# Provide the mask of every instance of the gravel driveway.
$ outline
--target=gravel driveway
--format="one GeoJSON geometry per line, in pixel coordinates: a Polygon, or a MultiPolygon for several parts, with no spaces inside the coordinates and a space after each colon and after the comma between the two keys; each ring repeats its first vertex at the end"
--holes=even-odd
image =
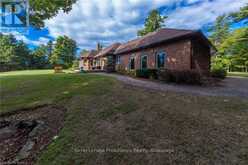
{"type": "Polygon", "coordinates": [[[200,86],[182,85],[172,84],[168,84],[161,82],[156,82],[148,80],[132,78],[132,77],[125,76],[116,74],[102,73],[93,73],[95,74],[104,75],[117,78],[119,80],[127,84],[135,86],[142,87],[150,89],[165,91],[173,91],[194,94],[212,96],[228,96],[243,97],[247,97],[248,99],[248,78],[236,77],[228,77],[224,80],[223,80],[219,86],[212,87],[200,86]]]}

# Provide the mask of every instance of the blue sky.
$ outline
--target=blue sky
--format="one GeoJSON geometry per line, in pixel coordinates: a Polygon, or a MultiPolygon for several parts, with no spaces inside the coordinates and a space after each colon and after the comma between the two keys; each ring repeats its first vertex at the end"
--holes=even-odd
{"type": "MultiPolygon", "coordinates": [[[[32,48],[40,44],[44,44],[60,35],[66,35],[77,41],[78,47],[81,49],[94,49],[97,42],[99,42],[106,46],[114,42],[125,42],[136,37],[137,30],[142,28],[146,17],[151,9],[157,8],[163,16],[167,14],[168,18],[165,23],[166,27],[170,28],[191,29],[203,29],[209,24],[213,23],[217,16],[227,13],[237,11],[248,2],[247,0],[79,0],[73,7],[72,11],[67,14],[61,12],[55,17],[45,21],[45,29],[39,30],[29,27],[29,34],[24,35],[16,32],[13,34],[19,39],[21,39],[28,44],[32,48]]],[[[244,25],[241,23],[233,25],[234,29],[244,25]]]]}

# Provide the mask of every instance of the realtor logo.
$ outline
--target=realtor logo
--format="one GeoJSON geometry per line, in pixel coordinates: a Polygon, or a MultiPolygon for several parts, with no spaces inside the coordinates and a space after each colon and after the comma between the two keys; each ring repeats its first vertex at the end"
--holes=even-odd
{"type": "Polygon", "coordinates": [[[9,32],[13,31],[22,32],[27,32],[29,25],[29,0],[0,0],[0,32],[9,32]]]}

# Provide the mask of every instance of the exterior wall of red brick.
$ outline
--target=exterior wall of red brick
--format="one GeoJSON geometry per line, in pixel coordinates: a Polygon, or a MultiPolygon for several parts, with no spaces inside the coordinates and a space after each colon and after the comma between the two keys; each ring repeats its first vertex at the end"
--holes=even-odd
{"type": "Polygon", "coordinates": [[[121,57],[121,64],[127,71],[129,68],[129,61],[131,56],[135,57],[135,69],[140,69],[141,67],[141,57],[145,55],[147,55],[148,59],[148,68],[152,69],[156,68],[156,57],[157,53],[161,52],[165,52],[166,55],[165,68],[169,69],[178,70],[190,70],[191,68],[191,41],[189,40],[182,40],[184,41],[179,41],[172,43],[161,44],[151,48],[147,48],[142,50],[120,55],[121,57]]]}
{"type": "Polygon", "coordinates": [[[203,73],[204,74],[208,74],[210,72],[211,62],[211,58],[210,49],[209,47],[199,43],[202,43],[198,40],[192,40],[192,54],[191,69],[195,69],[199,70],[200,69],[203,73]]]}
{"type": "Polygon", "coordinates": [[[163,28],[146,36],[132,40],[126,43],[120,44],[121,43],[116,43],[109,46],[100,51],[99,46],[97,50],[93,50],[85,53],[79,66],[86,70],[110,70],[114,71],[116,70],[125,73],[125,70],[134,70],[141,69],[141,65],[144,68],[153,69],[157,69],[159,65],[159,67],[163,67],[172,70],[184,71],[193,70],[201,71],[201,73],[209,73],[210,69],[210,57],[211,59],[210,49],[214,48],[208,39],[199,31],[186,30],[178,29],[169,29],[163,28]],[[145,56],[148,58],[141,58],[145,56]],[[143,64],[140,64],[142,60],[143,64]],[[147,59],[147,63],[143,62],[146,61],[147,59]]]}

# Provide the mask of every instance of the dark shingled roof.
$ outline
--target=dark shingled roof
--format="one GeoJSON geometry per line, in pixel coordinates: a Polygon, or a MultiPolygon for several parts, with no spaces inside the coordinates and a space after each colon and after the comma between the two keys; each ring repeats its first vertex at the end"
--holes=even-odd
{"type": "Polygon", "coordinates": [[[102,57],[107,55],[108,54],[114,54],[115,50],[122,44],[119,43],[115,43],[105,48],[98,53],[95,57],[102,57]]]}
{"type": "Polygon", "coordinates": [[[128,42],[121,45],[116,49],[115,54],[120,54],[136,50],[144,48],[157,44],[167,41],[175,39],[183,38],[195,35],[198,35],[202,37],[207,43],[211,45],[211,44],[208,40],[200,31],[190,30],[171,29],[167,28],[163,28],[155,32],[149,33],[148,34],[144,36],[128,42]]]}
{"type": "Polygon", "coordinates": [[[81,58],[94,58],[95,56],[98,52],[99,51],[94,50],[90,50],[92,51],[89,51],[81,55],[81,58]]]}

